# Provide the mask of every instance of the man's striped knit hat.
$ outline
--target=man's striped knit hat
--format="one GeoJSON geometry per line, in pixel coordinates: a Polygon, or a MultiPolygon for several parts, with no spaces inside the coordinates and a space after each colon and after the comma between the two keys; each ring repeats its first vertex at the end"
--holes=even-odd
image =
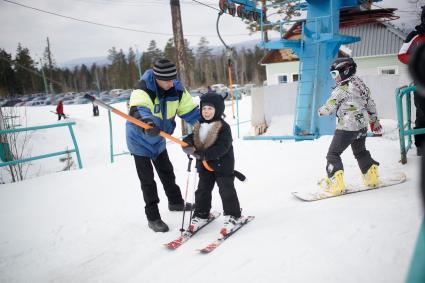
{"type": "Polygon", "coordinates": [[[155,79],[166,81],[176,79],[177,75],[176,65],[174,63],[167,59],[160,59],[154,62],[153,71],[155,79]]]}

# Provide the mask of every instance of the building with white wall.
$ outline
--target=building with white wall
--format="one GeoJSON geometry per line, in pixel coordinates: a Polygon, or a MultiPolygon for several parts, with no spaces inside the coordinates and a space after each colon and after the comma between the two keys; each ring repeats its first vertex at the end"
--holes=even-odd
{"type": "MultiPolygon", "coordinates": [[[[408,81],[407,72],[407,66],[398,61],[397,56],[399,50],[406,36],[401,32],[389,24],[377,22],[376,23],[343,28],[339,29],[341,34],[360,37],[361,41],[341,47],[339,56],[352,56],[358,65],[357,73],[359,76],[374,75],[389,75],[400,76],[408,81]]],[[[266,68],[267,81],[267,85],[276,85],[289,83],[298,81],[300,77],[299,70],[299,59],[289,48],[282,50],[272,50],[268,52],[260,63],[266,68]]],[[[288,33],[292,33],[284,37],[291,39],[299,38],[300,35],[293,31],[298,29],[296,29],[291,29],[288,33]]]]}

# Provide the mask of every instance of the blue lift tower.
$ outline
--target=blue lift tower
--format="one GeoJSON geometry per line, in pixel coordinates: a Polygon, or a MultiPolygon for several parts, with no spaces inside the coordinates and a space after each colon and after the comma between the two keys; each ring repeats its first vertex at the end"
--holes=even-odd
{"type": "MultiPolygon", "coordinates": [[[[263,18],[264,7],[256,5],[258,1],[220,0],[220,9],[228,8],[231,13],[237,4],[241,5],[236,8],[237,15],[244,14],[246,18],[258,21],[262,27],[272,24],[280,26],[281,36],[278,40],[262,41],[257,45],[267,49],[280,49],[291,48],[300,60],[300,75],[293,130],[293,139],[298,140],[313,139],[323,135],[333,134],[335,127],[335,117],[318,117],[317,112],[318,107],[325,103],[331,92],[332,80],[329,73],[329,68],[336,56],[341,45],[353,43],[359,41],[359,37],[346,36],[339,34],[340,20],[340,9],[359,7],[366,0],[308,0],[304,1],[294,0],[283,1],[286,5],[290,4],[293,9],[307,12],[307,17],[302,23],[302,35],[300,40],[288,40],[283,38],[283,30],[282,26],[289,22],[281,21],[274,23],[264,23],[263,18]]],[[[372,0],[377,3],[382,0],[372,0]]]]}

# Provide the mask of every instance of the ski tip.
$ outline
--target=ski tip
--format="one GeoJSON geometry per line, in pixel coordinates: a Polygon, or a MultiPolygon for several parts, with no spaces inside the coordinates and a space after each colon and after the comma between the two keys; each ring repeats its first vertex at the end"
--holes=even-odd
{"type": "Polygon", "coordinates": [[[246,216],[246,218],[248,222],[256,218],[254,217],[256,216],[246,216]]]}

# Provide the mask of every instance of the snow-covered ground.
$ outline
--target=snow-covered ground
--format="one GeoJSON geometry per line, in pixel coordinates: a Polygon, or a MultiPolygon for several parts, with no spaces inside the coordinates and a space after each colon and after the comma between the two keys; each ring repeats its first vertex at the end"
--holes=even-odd
{"type": "MultiPolygon", "coordinates": [[[[325,156],[332,137],[323,137],[315,141],[294,142],[246,141],[236,138],[236,126],[233,127],[236,168],[249,178],[246,183],[235,181],[244,215],[256,215],[255,220],[246,226],[211,254],[203,255],[195,251],[215,239],[222,224],[222,219],[217,220],[176,251],[165,250],[163,244],[179,236],[182,213],[168,212],[166,198],[159,181],[160,207],[162,218],[172,229],[167,233],[154,233],[147,227],[142,196],[132,157],[128,155],[117,156],[113,165],[109,161],[109,138],[107,113],[102,109],[99,117],[92,117],[91,105],[65,106],[65,110],[77,124],[75,129],[84,169],[58,173],[63,166],[57,157],[34,162],[30,169],[34,176],[23,182],[0,185],[0,282],[259,282],[404,282],[423,215],[419,194],[419,159],[410,151],[406,166],[399,163],[399,150],[395,121],[383,121],[388,134],[382,138],[369,138],[366,144],[375,159],[381,162],[381,174],[400,169],[408,175],[408,182],[397,186],[310,203],[302,202],[292,197],[291,191],[314,189],[318,179],[324,175],[325,156]]],[[[72,147],[72,142],[65,127],[33,132],[30,152],[33,156],[72,147]]],[[[175,168],[178,184],[185,193],[187,159],[178,145],[169,142],[168,150],[175,168]]],[[[55,116],[49,112],[54,107],[34,107],[26,109],[28,126],[56,123],[55,116]]],[[[126,150],[123,118],[113,115],[114,148],[117,153],[126,150]]],[[[361,179],[357,164],[349,148],[343,155],[347,183],[361,179]]],[[[275,120],[269,130],[269,135],[282,135],[292,128],[292,117],[280,117],[275,120]]],[[[239,103],[240,121],[249,120],[250,100],[248,96],[239,103]]],[[[221,201],[216,189],[213,196],[213,209],[221,211],[221,201]]],[[[249,123],[243,123],[240,129],[241,136],[249,134],[249,123]]],[[[229,124],[235,124],[228,104],[226,111],[229,124]]],[[[189,195],[192,200],[193,183],[189,195]]],[[[117,108],[126,109],[122,103],[117,108]]],[[[192,172],[189,180],[195,180],[192,172]]]]}

